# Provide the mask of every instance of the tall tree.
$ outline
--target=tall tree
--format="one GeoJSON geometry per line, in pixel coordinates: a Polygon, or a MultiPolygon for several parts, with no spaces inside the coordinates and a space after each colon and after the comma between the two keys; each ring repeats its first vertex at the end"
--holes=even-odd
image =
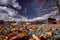
{"type": "Polygon", "coordinates": [[[60,9],[59,2],[58,1],[60,0],[55,0],[55,3],[57,7],[58,11],[59,15],[60,13],[60,9]]]}

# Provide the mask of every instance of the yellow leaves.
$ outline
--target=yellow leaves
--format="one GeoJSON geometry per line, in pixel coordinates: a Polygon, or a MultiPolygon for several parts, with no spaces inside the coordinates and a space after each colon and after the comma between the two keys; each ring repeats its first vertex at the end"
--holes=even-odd
{"type": "Polygon", "coordinates": [[[47,35],[52,36],[52,32],[47,32],[46,31],[47,35]]]}
{"type": "Polygon", "coordinates": [[[39,39],[34,33],[32,36],[35,40],[39,40],[39,39]]]}

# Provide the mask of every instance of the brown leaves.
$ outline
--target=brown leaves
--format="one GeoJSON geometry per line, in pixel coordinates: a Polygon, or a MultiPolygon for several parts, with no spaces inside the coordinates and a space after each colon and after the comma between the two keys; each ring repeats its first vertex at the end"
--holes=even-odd
{"type": "Polygon", "coordinates": [[[19,33],[17,36],[21,38],[23,38],[24,37],[28,35],[25,33],[19,33]]]}
{"type": "Polygon", "coordinates": [[[1,38],[5,39],[9,39],[8,38],[7,36],[1,36],[1,38]]]}
{"type": "Polygon", "coordinates": [[[46,36],[44,35],[39,35],[39,38],[46,38],[46,36]]]}
{"type": "Polygon", "coordinates": [[[35,40],[32,38],[28,39],[31,40],[35,40]]]}

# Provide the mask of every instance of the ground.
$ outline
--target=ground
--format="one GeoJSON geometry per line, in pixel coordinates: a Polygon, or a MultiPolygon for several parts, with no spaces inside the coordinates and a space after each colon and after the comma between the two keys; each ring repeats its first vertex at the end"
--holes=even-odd
{"type": "Polygon", "coordinates": [[[1,25],[0,28],[0,40],[19,40],[17,39],[22,40],[60,40],[60,39],[58,39],[60,36],[60,24],[42,24],[36,25],[37,24],[33,25],[22,25],[24,26],[20,25],[19,26],[17,25],[12,26],[14,25],[7,25],[5,26],[1,25]]]}

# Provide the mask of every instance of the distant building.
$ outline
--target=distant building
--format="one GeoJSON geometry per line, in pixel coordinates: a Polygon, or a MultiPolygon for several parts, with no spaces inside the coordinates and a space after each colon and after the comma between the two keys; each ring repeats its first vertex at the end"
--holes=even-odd
{"type": "Polygon", "coordinates": [[[57,22],[55,18],[48,18],[48,24],[57,24],[57,22]]]}

